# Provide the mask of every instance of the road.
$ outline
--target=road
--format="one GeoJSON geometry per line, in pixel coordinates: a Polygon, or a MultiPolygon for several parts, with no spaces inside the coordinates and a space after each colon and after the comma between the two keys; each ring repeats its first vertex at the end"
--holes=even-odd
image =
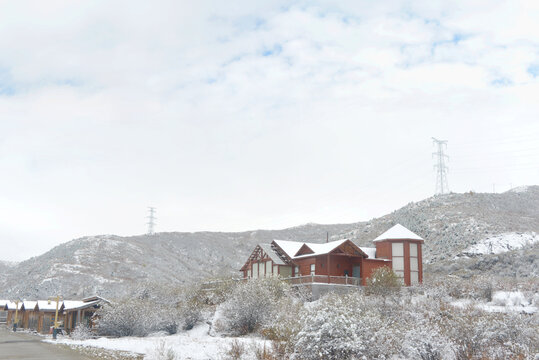
{"type": "Polygon", "coordinates": [[[77,352],[63,346],[58,346],[42,342],[40,337],[19,332],[15,333],[4,328],[0,330],[0,359],[5,360],[16,360],[20,359],[29,360],[39,359],[56,360],[88,360],[93,358],[84,356],[77,352]]]}

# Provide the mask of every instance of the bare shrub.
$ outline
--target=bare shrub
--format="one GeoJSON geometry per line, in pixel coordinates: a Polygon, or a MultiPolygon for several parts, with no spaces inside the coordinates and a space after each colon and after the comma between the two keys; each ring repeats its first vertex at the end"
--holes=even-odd
{"type": "Polygon", "coordinates": [[[178,357],[176,353],[172,347],[168,346],[164,340],[160,340],[156,345],[152,352],[150,353],[148,357],[145,357],[149,360],[174,360],[178,359],[178,357]]]}
{"type": "Polygon", "coordinates": [[[226,359],[233,360],[241,360],[246,351],[245,346],[245,345],[236,339],[231,342],[230,347],[225,353],[226,359]]]}

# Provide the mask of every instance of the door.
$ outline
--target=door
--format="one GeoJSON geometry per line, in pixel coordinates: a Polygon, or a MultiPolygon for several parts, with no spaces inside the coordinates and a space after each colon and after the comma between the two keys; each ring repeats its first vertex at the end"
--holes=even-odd
{"type": "Polygon", "coordinates": [[[356,278],[361,278],[361,269],[360,265],[354,265],[353,268],[353,277],[356,278]]]}

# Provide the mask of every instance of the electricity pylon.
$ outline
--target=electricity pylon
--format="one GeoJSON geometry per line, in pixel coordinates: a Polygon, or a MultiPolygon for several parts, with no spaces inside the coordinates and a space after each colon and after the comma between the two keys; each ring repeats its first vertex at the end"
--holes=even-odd
{"type": "Polygon", "coordinates": [[[437,147],[437,152],[432,154],[436,159],[438,163],[433,166],[436,170],[436,179],[435,194],[444,194],[449,192],[448,182],[447,177],[447,172],[448,168],[445,164],[445,160],[449,161],[449,157],[444,154],[444,147],[447,148],[447,140],[439,140],[433,137],[433,142],[437,147]]]}
{"type": "Polygon", "coordinates": [[[147,215],[148,221],[147,223],[148,227],[148,234],[150,235],[154,234],[155,222],[156,218],[155,215],[156,209],[153,207],[148,207],[149,215],[148,217],[147,215]]]}

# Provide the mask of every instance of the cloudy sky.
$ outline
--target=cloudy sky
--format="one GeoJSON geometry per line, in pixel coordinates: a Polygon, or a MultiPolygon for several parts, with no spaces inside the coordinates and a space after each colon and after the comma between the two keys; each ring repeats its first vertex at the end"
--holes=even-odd
{"type": "Polygon", "coordinates": [[[451,191],[501,192],[520,185],[539,183],[539,2],[535,1],[274,1],[22,1],[0,0],[0,259],[20,260],[43,253],[63,241],[90,234],[134,235],[146,232],[146,206],[157,206],[157,231],[240,230],[289,227],[309,222],[338,223],[368,220],[434,194],[435,181],[432,137],[448,140],[449,184],[451,191]]]}

